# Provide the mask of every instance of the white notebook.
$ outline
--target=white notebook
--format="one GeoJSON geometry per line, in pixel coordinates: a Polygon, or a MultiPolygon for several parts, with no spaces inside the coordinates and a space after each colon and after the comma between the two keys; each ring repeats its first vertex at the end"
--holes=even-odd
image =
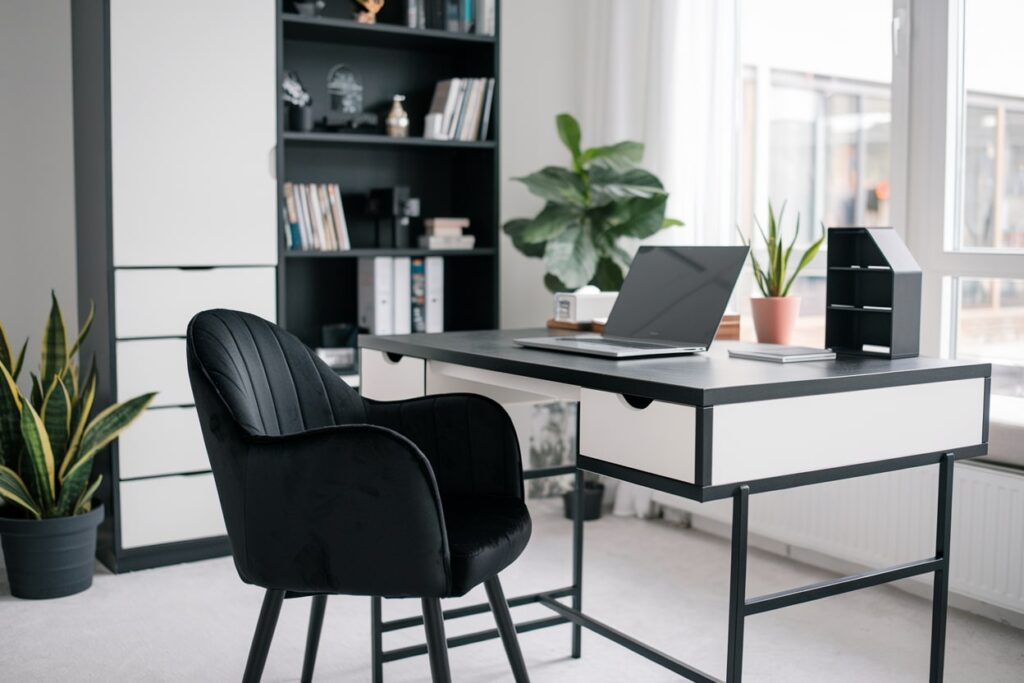
{"type": "Polygon", "coordinates": [[[811,361],[832,360],[836,358],[836,353],[828,349],[819,349],[811,347],[790,346],[773,344],[758,344],[735,348],[729,348],[728,353],[731,358],[737,358],[782,363],[804,362],[811,361]]]}

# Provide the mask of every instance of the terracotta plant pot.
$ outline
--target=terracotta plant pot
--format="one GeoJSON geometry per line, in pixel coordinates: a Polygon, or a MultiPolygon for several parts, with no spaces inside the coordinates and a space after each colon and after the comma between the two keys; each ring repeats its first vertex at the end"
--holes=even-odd
{"type": "Polygon", "coordinates": [[[800,297],[792,296],[776,297],[752,298],[751,303],[753,317],[757,338],[760,343],[790,344],[799,312],[800,304],[800,297]]]}

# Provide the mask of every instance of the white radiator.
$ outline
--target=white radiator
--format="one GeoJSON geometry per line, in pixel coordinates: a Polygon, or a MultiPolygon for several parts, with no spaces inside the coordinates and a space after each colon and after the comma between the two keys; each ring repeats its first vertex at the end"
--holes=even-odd
{"type": "MultiPolygon", "coordinates": [[[[835,571],[845,572],[867,567],[878,568],[934,555],[938,467],[934,466],[751,496],[750,521],[751,543],[835,571]]],[[[955,468],[950,590],[951,604],[1024,627],[1024,473],[960,461],[955,468]]],[[[691,513],[695,526],[727,536],[731,517],[731,500],[702,504],[656,492],[654,499],[657,504],[691,513]]],[[[913,592],[930,596],[930,574],[900,583],[913,592]]]]}

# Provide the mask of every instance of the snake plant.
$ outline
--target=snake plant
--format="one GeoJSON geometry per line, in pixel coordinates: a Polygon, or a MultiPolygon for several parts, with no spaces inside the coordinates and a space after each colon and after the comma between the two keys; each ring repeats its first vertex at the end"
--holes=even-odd
{"type": "Polygon", "coordinates": [[[35,519],[70,516],[88,512],[102,477],[90,480],[94,456],[108,444],[146,408],[155,394],[145,394],[111,406],[93,415],[97,383],[95,358],[88,373],[83,376],[75,360],[92,323],[94,313],[91,309],[74,342],[69,346],[62,313],[56,296],[51,292],[52,305],[42,337],[39,373],[31,373],[31,390],[27,398],[19,389],[17,381],[24,364],[27,341],[15,355],[0,324],[0,497],[35,519]]]}
{"type": "MultiPolygon", "coordinates": [[[[787,297],[797,276],[813,259],[824,242],[826,230],[822,223],[822,236],[808,247],[792,273],[787,277],[788,264],[800,231],[800,215],[797,215],[793,237],[786,246],[782,234],[782,224],[786,205],[784,201],[777,219],[772,205],[769,200],[768,209],[768,229],[766,233],[755,217],[755,223],[766,246],[767,265],[763,268],[752,248],[750,252],[755,280],[764,297],[787,297]]],[[[752,240],[748,241],[738,227],[741,241],[749,247],[752,240]]]]}
{"type": "Polygon", "coordinates": [[[571,168],[551,166],[516,180],[523,183],[531,193],[546,201],[543,210],[532,219],[521,218],[509,221],[502,227],[517,249],[528,257],[542,258],[545,266],[545,284],[551,292],[569,291],[591,283],[604,291],[618,291],[632,258],[618,243],[620,237],[645,238],[668,226],[683,224],[679,221],[665,218],[667,194],[657,176],[638,167],[644,152],[643,144],[628,141],[582,150],[579,124],[570,114],[556,116],[558,135],[571,154],[571,168]]]}

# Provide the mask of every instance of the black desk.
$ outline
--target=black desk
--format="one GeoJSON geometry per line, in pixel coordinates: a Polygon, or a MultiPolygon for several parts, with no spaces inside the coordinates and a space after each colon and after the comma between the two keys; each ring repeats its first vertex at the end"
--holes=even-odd
{"type": "MultiPolygon", "coordinates": [[[[460,390],[484,394],[506,404],[555,399],[580,402],[577,467],[530,471],[527,476],[551,476],[575,470],[579,487],[584,469],[700,501],[733,498],[730,610],[726,681],[742,679],[743,623],[747,616],[922,574],[935,573],[931,655],[931,680],[942,679],[948,580],[948,558],[954,461],[986,453],[991,365],[925,358],[902,359],[854,358],[787,365],[727,358],[728,342],[718,342],[709,353],[673,358],[614,360],[519,348],[513,338],[557,333],[540,329],[360,338],[363,394],[384,401],[460,390]],[[749,494],[926,465],[939,465],[940,483],[935,557],[761,597],[745,597],[749,494]]],[[[514,605],[538,602],[552,609],[558,617],[519,624],[521,631],[573,622],[573,657],[580,657],[580,629],[584,626],[693,681],[719,681],[582,613],[582,496],[576,497],[580,507],[574,527],[574,581],[571,587],[515,598],[514,605]],[[571,607],[558,599],[571,596],[571,607]]],[[[378,634],[414,624],[382,621],[378,602],[374,610],[374,677],[380,681],[383,662],[420,653],[420,648],[383,652],[378,634]]],[[[446,612],[449,619],[486,610],[483,606],[446,612]]],[[[474,642],[497,634],[488,631],[461,637],[461,641],[474,642]]]]}

